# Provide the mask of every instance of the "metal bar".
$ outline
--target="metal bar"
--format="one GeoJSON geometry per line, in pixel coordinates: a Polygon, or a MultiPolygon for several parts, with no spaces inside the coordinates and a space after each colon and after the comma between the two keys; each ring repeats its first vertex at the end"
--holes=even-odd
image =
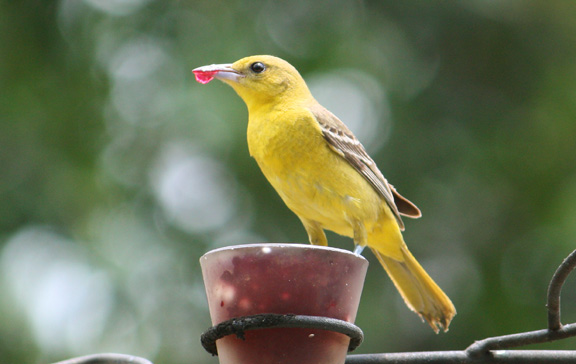
{"type": "Polygon", "coordinates": [[[566,279],[576,266],[576,250],[574,250],[560,265],[554,274],[549,285],[548,292],[547,309],[548,307],[548,330],[559,330],[562,326],[560,318],[560,298],[563,285],[566,279]]]}
{"type": "Polygon", "coordinates": [[[555,363],[560,364],[572,364],[576,363],[576,351],[529,350],[492,351],[490,354],[479,358],[468,355],[466,351],[448,351],[426,352],[398,353],[370,354],[363,354],[349,355],[346,360],[345,364],[489,364],[551,364],[555,363]]]}
{"type": "Polygon", "coordinates": [[[490,351],[506,349],[533,344],[542,343],[563,339],[574,336],[576,336],[576,323],[565,325],[560,329],[555,331],[553,331],[546,329],[521,333],[488,338],[481,340],[475,342],[466,349],[466,352],[470,355],[476,357],[483,355],[490,351]]]}
{"type": "Polygon", "coordinates": [[[139,357],[129,355],[110,353],[104,353],[102,354],[96,354],[79,357],[66,360],[58,362],[52,364],[154,364],[146,359],[139,357]]]}
{"type": "Polygon", "coordinates": [[[554,274],[550,282],[548,289],[548,329],[527,332],[509,335],[487,338],[476,342],[469,346],[466,351],[470,356],[477,357],[487,354],[490,350],[499,350],[539,343],[543,343],[567,338],[572,336],[576,336],[576,323],[566,325],[562,325],[560,321],[560,296],[563,285],[566,279],[576,266],[576,250],[575,250],[565,258],[554,274]]]}

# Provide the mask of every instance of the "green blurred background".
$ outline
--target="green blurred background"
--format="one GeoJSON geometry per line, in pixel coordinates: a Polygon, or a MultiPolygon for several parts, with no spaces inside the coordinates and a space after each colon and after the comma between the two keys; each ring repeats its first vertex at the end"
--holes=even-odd
{"type": "MultiPolygon", "coordinates": [[[[391,183],[423,210],[423,219],[406,222],[405,238],[414,254],[450,296],[459,311],[447,334],[436,335],[405,307],[393,286],[372,255],[357,322],[367,337],[357,353],[460,349],[484,337],[546,327],[545,297],[548,281],[559,263],[576,245],[576,2],[564,1],[475,0],[471,1],[272,1],[34,0],[3,1],[0,8],[0,363],[47,363],[90,353],[118,352],[147,357],[157,363],[218,363],[199,344],[199,334],[210,325],[198,260],[205,251],[221,246],[257,242],[306,242],[307,237],[297,218],[283,205],[248,154],[245,137],[247,114],[244,104],[229,87],[217,81],[205,86],[196,83],[190,69],[212,63],[228,63],[251,54],[273,54],[286,59],[299,69],[319,100],[351,126],[391,183]]],[[[576,321],[576,278],[569,279],[563,293],[564,322],[576,321]]],[[[330,244],[351,250],[352,241],[329,233],[330,244]]],[[[538,348],[575,348],[573,339],[538,348]]]]}

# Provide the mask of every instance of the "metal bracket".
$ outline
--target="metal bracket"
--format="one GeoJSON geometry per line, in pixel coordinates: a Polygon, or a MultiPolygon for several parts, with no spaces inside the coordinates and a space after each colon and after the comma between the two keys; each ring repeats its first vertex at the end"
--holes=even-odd
{"type": "Polygon", "coordinates": [[[349,352],[357,348],[363,340],[363,333],[361,329],[355,325],[346,321],[325,317],[287,314],[259,314],[257,315],[247,316],[230,319],[210,328],[201,337],[201,342],[206,351],[213,355],[217,355],[216,340],[226,336],[234,334],[238,337],[244,339],[244,332],[251,330],[271,328],[313,328],[341,333],[350,337],[349,352]]]}

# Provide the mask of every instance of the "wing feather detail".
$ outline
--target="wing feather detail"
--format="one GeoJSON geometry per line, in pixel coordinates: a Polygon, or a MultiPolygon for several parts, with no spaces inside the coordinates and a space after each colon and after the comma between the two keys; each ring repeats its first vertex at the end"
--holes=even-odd
{"type": "Polygon", "coordinates": [[[397,192],[392,185],[389,184],[372,159],[367,153],[362,145],[344,123],[328,110],[318,105],[310,109],[321,128],[324,137],[331,149],[342,157],[353,166],[353,168],[361,174],[382,197],[393,213],[401,229],[404,230],[404,224],[400,215],[404,215],[410,217],[421,217],[420,210],[412,203],[397,192]]]}

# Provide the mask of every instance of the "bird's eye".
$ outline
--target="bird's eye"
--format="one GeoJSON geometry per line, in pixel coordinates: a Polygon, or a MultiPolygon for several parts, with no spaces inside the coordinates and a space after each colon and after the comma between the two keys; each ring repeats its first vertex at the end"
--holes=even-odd
{"type": "Polygon", "coordinates": [[[263,72],[266,68],[264,64],[260,62],[256,62],[252,64],[251,63],[250,69],[255,73],[259,73],[263,72]]]}

